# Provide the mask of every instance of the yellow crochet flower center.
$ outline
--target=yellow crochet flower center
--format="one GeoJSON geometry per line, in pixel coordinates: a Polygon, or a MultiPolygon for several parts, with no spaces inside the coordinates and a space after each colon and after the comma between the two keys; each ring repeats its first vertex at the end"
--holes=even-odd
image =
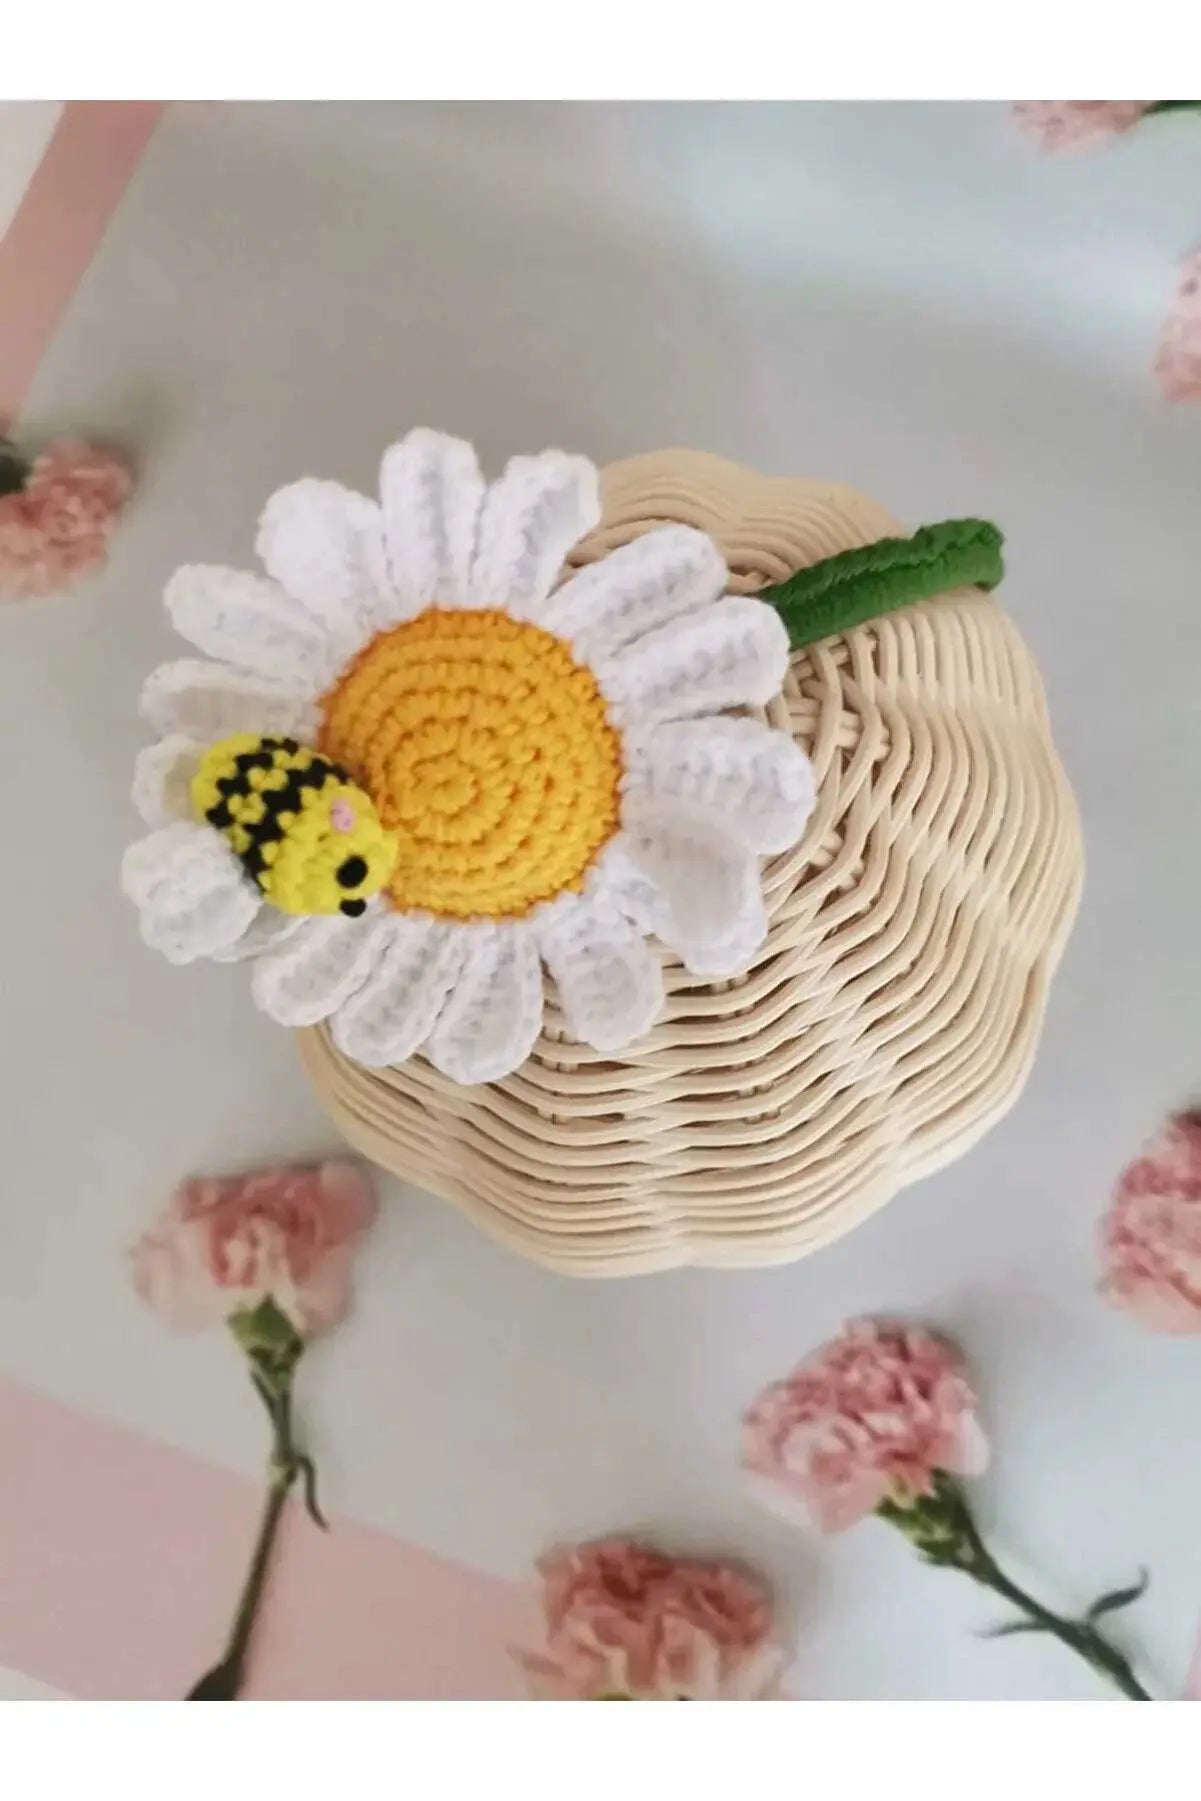
{"type": "Polygon", "coordinates": [[[422,910],[452,918],[516,918],[564,891],[579,891],[592,860],[618,827],[622,750],[595,679],[559,638],[498,611],[430,610],[374,639],[323,699],[322,752],[348,769],[373,801],[385,827],[399,837],[398,861],[387,891],[398,910],[422,910]]]}

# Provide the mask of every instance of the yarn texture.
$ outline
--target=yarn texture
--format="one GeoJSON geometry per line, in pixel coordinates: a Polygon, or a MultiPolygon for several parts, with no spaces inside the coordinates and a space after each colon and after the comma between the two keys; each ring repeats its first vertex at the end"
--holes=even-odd
{"type": "Polygon", "coordinates": [[[326,698],[320,741],[329,754],[360,769],[389,829],[399,837],[402,854],[389,891],[396,909],[459,918],[519,918],[563,892],[581,892],[587,870],[618,827],[622,763],[620,743],[593,675],[552,634],[495,609],[475,611],[431,611],[376,638],[326,698]]]}
{"type": "Polygon", "coordinates": [[[727,567],[712,540],[694,527],[670,523],[563,579],[570,552],[599,521],[598,473],[585,459],[554,452],[513,458],[498,481],[486,485],[470,446],[432,431],[414,431],[384,455],[378,503],[326,481],[301,480],[268,501],[257,538],[264,574],[188,565],[169,582],[164,601],[176,627],[203,655],[153,672],[142,708],[163,736],[138,759],[133,796],[153,832],[128,851],[122,876],[148,942],[172,960],[251,960],[254,1001],[281,1025],[328,1024],[342,1055],[370,1067],[401,1064],[418,1050],[455,1083],[498,1080],[524,1063],[543,1025],[546,971],[579,1040],[608,1055],[630,1046],[654,1024],[664,993],[658,938],[695,972],[731,975],[745,968],[767,933],[760,859],[798,841],[815,800],[812,767],[799,744],[761,719],[727,716],[769,703],[787,675],[788,636],[775,608],[749,596],[726,597],[727,567]]]}
{"type": "Polygon", "coordinates": [[[775,606],[784,620],[794,650],[847,630],[871,619],[959,586],[974,585],[991,590],[1003,579],[1002,534],[988,522],[968,518],[920,528],[909,538],[888,537],[828,558],[761,592],[760,597],[775,606]]]}
{"type": "Polygon", "coordinates": [[[217,743],[202,755],[189,788],[194,815],[222,832],[244,870],[268,901],[285,913],[305,916],[341,912],[353,917],[364,912],[366,901],[387,882],[397,859],[397,839],[383,828],[370,798],[348,779],[344,769],[289,739],[243,733],[217,743]]]}
{"type": "MultiPolygon", "coordinates": [[[[733,976],[663,955],[664,1001],[650,1032],[631,1034],[638,993],[636,940],[615,923],[577,931],[578,914],[565,910],[542,935],[542,958],[554,979],[528,1060],[504,1081],[464,1090],[422,1058],[382,1071],[353,1064],[325,1026],[301,1034],[302,1058],[318,1096],[344,1135],[367,1157],[454,1204],[506,1246],[562,1273],[617,1276],[688,1265],[733,1268],[785,1262],[816,1250],[857,1225],[913,1181],[964,1154],[1013,1104],[1035,1056],[1048,990],[1075,912],[1083,862],[1075,804],[1055,753],[1038,668],[1002,605],[979,585],[955,585],[793,651],[783,685],[754,716],[687,718],[654,727],[653,755],[626,744],[625,804],[659,810],[675,839],[720,825],[728,848],[721,863],[734,916],[742,893],[734,839],[777,847],[753,882],[768,932],[733,976]],[[802,838],[790,841],[798,783],[812,770],[818,794],[802,838]],[[785,767],[773,754],[777,739],[794,739],[808,760],[785,767]]],[[[551,607],[602,583],[618,557],[631,582],[661,531],[685,526],[719,543],[729,571],[719,614],[827,560],[902,536],[898,521],[868,496],[824,481],[762,476],[701,452],[676,450],[628,459],[602,473],[603,519],[572,553],[551,607]]],[[[640,846],[642,884],[626,887],[626,906],[653,931],[662,917],[657,864],[640,846]]],[[[589,602],[586,644],[609,644],[612,609],[589,602]]],[[[526,965],[504,971],[509,993],[526,999],[526,965]]]]}

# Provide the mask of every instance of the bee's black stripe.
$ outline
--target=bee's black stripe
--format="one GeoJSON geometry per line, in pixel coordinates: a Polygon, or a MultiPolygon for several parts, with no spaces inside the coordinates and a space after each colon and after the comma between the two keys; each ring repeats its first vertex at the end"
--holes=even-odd
{"type": "Polygon", "coordinates": [[[295,740],[263,738],[259,751],[241,753],[235,760],[236,774],[218,779],[216,785],[223,798],[206,811],[206,819],[223,832],[236,823],[241,823],[251,842],[239,859],[248,875],[259,885],[268,865],[263,853],[263,845],[283,840],[288,828],[281,823],[280,814],[300,812],[304,790],[319,791],[331,782],[348,780],[342,768],[316,755],[307,768],[285,768],[285,781],[279,788],[253,789],[248,778],[252,769],[272,769],[282,767],[276,760],[280,753],[295,755],[300,748],[295,740]],[[263,815],[256,823],[235,822],[228,801],[235,796],[248,796],[257,792],[263,803],[263,815]]]}
{"type": "MultiPolygon", "coordinates": [[[[297,755],[302,748],[295,739],[288,737],[283,738],[265,737],[260,740],[260,750],[285,753],[289,755],[297,755]]],[[[314,766],[323,765],[341,782],[349,782],[351,778],[344,767],[313,751],[312,756],[314,766]]]]}
{"type": "Polygon", "coordinates": [[[269,843],[282,841],[288,828],[281,822],[280,814],[300,812],[303,792],[308,787],[318,792],[333,779],[329,764],[315,760],[308,768],[288,770],[285,784],[277,789],[259,790],[265,809],[260,820],[245,827],[252,842],[242,858],[243,864],[252,878],[258,882],[267,866],[262,847],[269,843]]]}

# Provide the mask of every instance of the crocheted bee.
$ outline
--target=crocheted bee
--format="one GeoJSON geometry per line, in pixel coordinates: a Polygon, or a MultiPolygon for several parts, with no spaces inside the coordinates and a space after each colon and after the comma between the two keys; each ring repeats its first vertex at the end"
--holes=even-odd
{"type": "Polygon", "coordinates": [[[351,781],[345,769],[289,737],[266,737],[248,733],[229,737],[206,750],[190,785],[194,814],[220,831],[266,900],[285,913],[300,915],[362,914],[368,899],[384,887],[394,870],[398,847],[396,837],[385,829],[369,796],[351,781]]]}

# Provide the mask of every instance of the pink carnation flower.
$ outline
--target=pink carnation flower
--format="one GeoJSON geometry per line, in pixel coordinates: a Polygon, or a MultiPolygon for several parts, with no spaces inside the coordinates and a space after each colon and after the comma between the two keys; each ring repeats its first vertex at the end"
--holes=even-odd
{"type": "Polygon", "coordinates": [[[1186,1680],[1186,1685],[1181,1699],[1192,1701],[1201,1701],[1201,1636],[1199,1634],[1186,1680]]]}
{"type": "Polygon", "coordinates": [[[775,1689],[784,1659],[773,1635],[772,1609],[766,1591],[752,1576],[728,1563],[673,1558],[626,1539],[613,1538],[554,1550],[540,1561],[546,1629],[546,1652],[518,1654],[536,1695],[541,1699],[749,1700],[770,1698],[775,1689]]]}
{"type": "Polygon", "coordinates": [[[1164,327],[1154,365],[1155,376],[1165,397],[1172,402],[1201,399],[1201,248],[1196,248],[1182,262],[1172,308],[1164,327]]]}
{"type": "Polygon", "coordinates": [[[1201,1111],[1189,1111],[1170,1118],[1158,1136],[1123,1173],[1102,1227],[1103,1295],[1148,1328],[1169,1333],[1201,1333],[1201,1111]]]}
{"type": "Polygon", "coordinates": [[[756,1398],[744,1419],[743,1465],[763,1486],[764,1498],[791,1511],[800,1511],[823,1532],[839,1531],[870,1515],[886,1499],[904,1500],[929,1493],[937,1471],[976,1476],[987,1466],[989,1446],[976,1416],[978,1402],[955,1347],[919,1328],[865,1320],[855,1322],[756,1398]]]}
{"type": "Polygon", "coordinates": [[[1069,152],[1092,148],[1129,130],[1138,123],[1151,103],[1147,101],[1061,101],[1022,101],[1015,103],[1013,110],[1021,123],[1039,142],[1042,149],[1048,153],[1069,152]]]}
{"type": "Polygon", "coordinates": [[[159,1222],[141,1238],[132,1251],[134,1284],[140,1296],[176,1330],[188,1331],[221,1322],[234,1313],[249,1310],[270,1296],[303,1337],[335,1325],[349,1305],[351,1263],[356,1244],[375,1216],[375,1200],[365,1175],[354,1165],[330,1161],[314,1168],[269,1168],[247,1176],[189,1180],[179,1188],[159,1222]]]}
{"type": "Polygon", "coordinates": [[[118,459],[85,444],[63,441],[52,444],[33,460],[23,488],[0,496],[0,595],[19,598],[55,592],[104,563],[110,533],[132,487],[130,472],[118,459]]]}

